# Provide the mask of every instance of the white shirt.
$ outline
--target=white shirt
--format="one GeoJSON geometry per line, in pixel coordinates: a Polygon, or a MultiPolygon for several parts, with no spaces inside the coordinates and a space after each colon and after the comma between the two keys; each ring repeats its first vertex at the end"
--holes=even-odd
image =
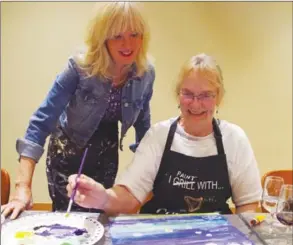
{"type": "MultiPolygon", "coordinates": [[[[239,206],[250,203],[260,201],[262,190],[259,172],[254,154],[250,143],[244,131],[237,125],[222,120],[219,126],[221,131],[224,149],[226,154],[230,184],[232,189],[232,199],[235,205],[239,206]]],[[[154,181],[158,172],[170,127],[176,118],[171,119],[157,123],[150,128],[140,143],[137,149],[132,161],[121,176],[116,180],[116,184],[126,186],[135,197],[142,203],[153,188],[154,181]]],[[[213,133],[204,137],[195,137],[186,133],[182,127],[178,124],[170,150],[190,156],[197,157],[203,157],[218,154],[215,140],[213,133]]]]}

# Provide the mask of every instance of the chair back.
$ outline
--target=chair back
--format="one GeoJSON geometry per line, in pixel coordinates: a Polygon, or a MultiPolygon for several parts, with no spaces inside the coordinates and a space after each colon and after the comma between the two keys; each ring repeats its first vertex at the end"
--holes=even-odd
{"type": "Polygon", "coordinates": [[[6,170],[1,168],[1,205],[8,203],[9,199],[10,191],[10,176],[9,174],[6,170]]]}
{"type": "Polygon", "coordinates": [[[269,176],[275,176],[282,177],[284,180],[285,184],[293,184],[293,170],[273,170],[268,172],[263,175],[261,181],[262,187],[264,187],[264,182],[266,177],[269,176]]]}

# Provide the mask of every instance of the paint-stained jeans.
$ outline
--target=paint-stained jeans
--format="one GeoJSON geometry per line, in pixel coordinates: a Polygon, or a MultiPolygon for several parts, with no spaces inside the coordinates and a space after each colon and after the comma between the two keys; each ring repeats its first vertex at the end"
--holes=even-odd
{"type": "MultiPolygon", "coordinates": [[[[66,135],[60,129],[55,133],[51,135],[46,162],[46,170],[48,182],[49,193],[53,203],[53,211],[66,211],[69,200],[67,193],[66,187],[68,183],[68,177],[73,174],[77,174],[85,148],[80,148],[70,141],[66,135]]],[[[114,183],[118,169],[118,123],[108,123],[101,123],[99,127],[87,144],[89,147],[82,172],[84,174],[92,178],[103,185],[107,188],[112,187],[114,183]]],[[[72,211],[89,212],[100,212],[100,210],[82,208],[76,204],[72,204],[72,211]]]]}

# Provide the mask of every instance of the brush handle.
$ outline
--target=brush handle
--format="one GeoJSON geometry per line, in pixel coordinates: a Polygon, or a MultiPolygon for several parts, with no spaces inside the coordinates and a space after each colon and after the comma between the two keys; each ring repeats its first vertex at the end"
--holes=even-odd
{"type": "MultiPolygon", "coordinates": [[[[75,186],[71,195],[69,205],[67,210],[67,214],[70,211],[74,198],[75,197],[78,186],[79,183],[77,182],[75,186]]],[[[80,165],[76,179],[76,180],[80,177],[82,169],[83,169],[83,167],[85,160],[87,154],[88,148],[86,148],[83,155],[82,161],[80,165]]]]}
{"type": "MultiPolygon", "coordinates": [[[[75,197],[76,193],[79,183],[77,182],[74,188],[70,198],[70,201],[73,201],[74,197],[75,197]]],[[[76,180],[80,177],[78,176],[77,176],[76,180]]]]}
{"type": "Polygon", "coordinates": [[[66,214],[67,213],[69,213],[71,209],[73,203],[73,199],[70,199],[69,204],[67,210],[66,214]]]}

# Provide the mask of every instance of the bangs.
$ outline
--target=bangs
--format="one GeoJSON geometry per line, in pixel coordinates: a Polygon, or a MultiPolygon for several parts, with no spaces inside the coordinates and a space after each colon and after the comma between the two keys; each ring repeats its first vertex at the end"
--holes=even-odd
{"type": "Polygon", "coordinates": [[[219,83],[217,71],[213,69],[206,67],[203,67],[199,68],[195,68],[195,71],[198,72],[201,77],[205,79],[212,85],[216,88],[219,88],[220,84],[219,83]]]}
{"type": "Polygon", "coordinates": [[[191,73],[195,72],[202,78],[208,81],[211,85],[217,89],[220,87],[217,71],[214,69],[205,64],[194,65],[190,63],[191,64],[187,64],[184,68],[183,67],[180,77],[182,83],[184,79],[188,78],[191,74],[191,73]]]}
{"type": "Polygon", "coordinates": [[[134,32],[143,35],[145,31],[145,24],[141,15],[134,9],[124,5],[120,8],[114,13],[111,15],[107,36],[107,40],[127,31],[134,32]]]}
{"type": "Polygon", "coordinates": [[[190,72],[192,70],[197,72],[199,75],[201,77],[207,80],[210,84],[216,88],[219,88],[221,83],[219,80],[218,75],[217,66],[215,62],[212,57],[206,56],[204,57],[201,55],[198,56],[193,58],[190,64],[189,63],[191,69],[190,72]]]}

